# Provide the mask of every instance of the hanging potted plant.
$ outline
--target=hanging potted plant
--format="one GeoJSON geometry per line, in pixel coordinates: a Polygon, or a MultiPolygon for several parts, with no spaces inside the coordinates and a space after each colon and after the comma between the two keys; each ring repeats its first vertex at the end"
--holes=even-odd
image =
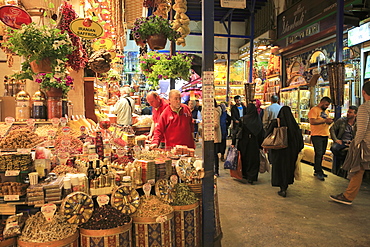
{"type": "Polygon", "coordinates": [[[67,55],[71,54],[74,49],[67,33],[55,28],[50,28],[46,26],[39,26],[34,23],[28,25],[24,25],[19,29],[8,29],[8,38],[5,44],[7,48],[14,52],[17,55],[24,57],[24,61],[22,64],[22,69],[23,79],[32,79],[32,76],[40,72],[51,73],[49,72],[58,73],[65,72],[65,62],[68,60],[67,55]]]}
{"type": "Polygon", "coordinates": [[[143,73],[147,78],[152,87],[155,88],[159,85],[159,80],[172,79],[178,79],[189,80],[192,60],[187,54],[179,53],[173,56],[164,54],[160,54],[156,52],[148,52],[148,53],[140,57],[140,63],[141,69],[143,73]]]}
{"type": "Polygon", "coordinates": [[[147,41],[150,48],[154,50],[164,49],[168,38],[170,41],[174,41],[182,35],[178,31],[173,30],[169,20],[159,16],[151,15],[152,16],[137,18],[134,23],[134,27],[132,30],[134,38],[138,45],[144,46],[147,41]]]}

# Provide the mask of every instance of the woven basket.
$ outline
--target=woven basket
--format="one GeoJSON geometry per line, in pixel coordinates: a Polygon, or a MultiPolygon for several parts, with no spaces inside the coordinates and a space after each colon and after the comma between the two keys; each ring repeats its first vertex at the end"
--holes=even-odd
{"type": "Polygon", "coordinates": [[[126,1],[125,10],[124,9],[125,15],[125,21],[127,25],[127,28],[131,29],[133,25],[133,22],[138,18],[143,16],[143,1],[126,1]]]}

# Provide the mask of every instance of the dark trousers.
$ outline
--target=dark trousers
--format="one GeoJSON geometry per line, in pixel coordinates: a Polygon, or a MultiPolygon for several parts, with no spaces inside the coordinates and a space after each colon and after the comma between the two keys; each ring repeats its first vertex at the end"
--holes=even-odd
{"type": "Polygon", "coordinates": [[[220,144],[222,143],[214,143],[214,160],[215,158],[214,172],[215,174],[219,174],[219,160],[218,155],[220,147],[220,144]]]}
{"type": "Polygon", "coordinates": [[[328,137],[326,136],[311,136],[311,140],[313,144],[315,154],[314,161],[314,172],[318,174],[323,174],[322,165],[322,161],[324,153],[325,154],[327,146],[328,141],[328,137]]]}
{"type": "Polygon", "coordinates": [[[226,150],[226,143],[227,137],[223,138],[222,139],[222,140],[220,144],[219,143],[219,148],[218,152],[222,155],[224,155],[226,150]]]}

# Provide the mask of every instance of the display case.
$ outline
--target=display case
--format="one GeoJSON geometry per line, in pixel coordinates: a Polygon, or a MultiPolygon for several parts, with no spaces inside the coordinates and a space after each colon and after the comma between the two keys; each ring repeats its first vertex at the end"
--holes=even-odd
{"type": "Polygon", "coordinates": [[[281,84],[280,76],[278,75],[275,75],[267,77],[265,84],[265,88],[264,101],[266,102],[270,102],[271,96],[276,95],[278,95],[280,90],[281,84]]]}
{"type": "MultiPolygon", "coordinates": [[[[329,82],[322,79],[322,77],[321,76],[318,80],[317,84],[313,87],[313,94],[311,98],[311,103],[312,101],[311,107],[318,105],[323,97],[331,97],[330,94],[330,89],[329,82]]],[[[333,105],[331,103],[328,109],[327,109],[329,112],[329,117],[334,119],[335,115],[335,110],[333,105]]]]}
{"type": "Polygon", "coordinates": [[[291,107],[291,110],[293,115],[298,123],[303,122],[308,122],[308,114],[310,107],[309,101],[310,99],[310,91],[308,86],[298,86],[296,87],[290,87],[281,89],[280,94],[280,100],[282,105],[285,105],[291,107]]]}

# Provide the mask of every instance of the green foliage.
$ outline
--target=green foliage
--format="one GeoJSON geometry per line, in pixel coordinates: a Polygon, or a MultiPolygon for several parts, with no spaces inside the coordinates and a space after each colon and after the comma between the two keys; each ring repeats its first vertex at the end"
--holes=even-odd
{"type": "Polygon", "coordinates": [[[33,61],[39,61],[45,58],[50,58],[53,73],[65,73],[65,62],[67,59],[67,55],[72,54],[73,48],[70,39],[67,33],[62,33],[61,30],[44,26],[39,26],[34,23],[27,25],[22,25],[21,29],[8,29],[9,37],[5,45],[16,54],[24,57],[24,61],[22,64],[22,70],[26,75],[23,76],[28,77],[33,75],[29,67],[29,63],[33,61]]]}
{"type": "Polygon", "coordinates": [[[64,74],[59,77],[57,77],[57,75],[53,73],[39,73],[36,77],[35,82],[39,83],[40,84],[40,88],[43,89],[49,90],[51,88],[58,88],[62,89],[63,93],[63,95],[66,95],[71,88],[71,87],[73,83],[73,78],[65,74],[64,74]]]}
{"type": "Polygon", "coordinates": [[[181,35],[180,33],[172,29],[172,27],[169,20],[158,16],[152,15],[148,17],[145,17],[137,18],[134,23],[134,27],[132,29],[133,35],[135,39],[140,40],[140,39],[144,41],[150,36],[156,34],[162,34],[166,36],[169,40],[174,41],[180,37],[181,35]]]}
{"type": "Polygon", "coordinates": [[[191,58],[186,54],[182,54],[178,53],[173,56],[159,53],[155,52],[148,52],[148,53],[140,57],[140,63],[141,69],[144,74],[147,78],[150,84],[155,88],[158,86],[159,80],[163,79],[178,79],[189,80],[190,75],[191,63],[191,58]]]}

